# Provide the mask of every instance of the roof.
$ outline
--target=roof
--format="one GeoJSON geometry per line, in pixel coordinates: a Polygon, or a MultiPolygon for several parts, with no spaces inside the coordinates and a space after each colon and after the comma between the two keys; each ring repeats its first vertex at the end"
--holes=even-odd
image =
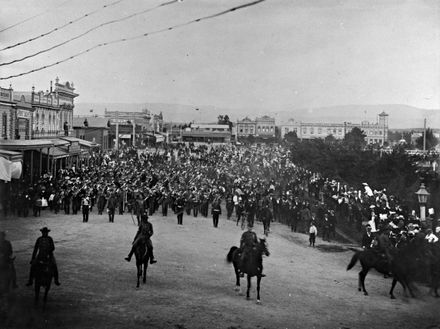
{"type": "Polygon", "coordinates": [[[50,140],[42,139],[37,139],[35,140],[0,140],[0,149],[5,150],[24,150],[39,149],[44,148],[51,147],[55,144],[50,140]]]}
{"type": "Polygon", "coordinates": [[[4,157],[5,158],[10,161],[18,161],[23,159],[23,156],[21,152],[18,152],[6,150],[0,150],[0,156],[4,157]]]}
{"type": "MultiPolygon", "coordinates": [[[[58,147],[54,147],[49,149],[49,156],[53,157],[55,159],[69,157],[69,153],[65,152],[65,151],[58,147]]],[[[48,154],[48,150],[43,148],[42,153],[46,155],[48,154]]]]}
{"type": "Polygon", "coordinates": [[[80,145],[80,146],[84,146],[90,148],[97,147],[101,146],[100,145],[94,142],[89,141],[85,140],[82,140],[82,139],[78,141],[80,145]]]}
{"type": "Polygon", "coordinates": [[[87,128],[85,127],[84,127],[84,123],[85,119],[87,119],[88,125],[88,127],[99,128],[108,128],[107,124],[110,118],[90,116],[92,117],[82,116],[84,117],[74,117],[73,120],[73,128],[78,127],[87,128]]]}
{"type": "Polygon", "coordinates": [[[63,146],[70,145],[70,142],[66,140],[56,139],[51,139],[52,142],[54,146],[63,146]]]}

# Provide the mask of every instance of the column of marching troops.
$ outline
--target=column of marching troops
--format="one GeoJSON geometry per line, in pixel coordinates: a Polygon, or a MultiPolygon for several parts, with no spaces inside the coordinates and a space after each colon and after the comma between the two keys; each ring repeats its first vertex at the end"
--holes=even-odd
{"type": "Polygon", "coordinates": [[[183,224],[183,215],[208,217],[210,206],[214,224],[217,228],[222,202],[225,204],[226,216],[229,220],[235,211],[237,225],[244,215],[251,227],[255,220],[262,220],[262,214],[276,221],[289,225],[293,231],[306,233],[311,222],[316,223],[324,239],[329,239],[336,232],[336,225],[350,225],[361,231],[363,223],[370,221],[378,230],[385,225],[391,225],[395,232],[400,232],[411,224],[416,228],[422,225],[414,213],[400,204],[395,196],[388,196],[385,190],[373,191],[365,182],[359,190],[299,167],[290,161],[290,151],[282,146],[262,146],[258,147],[236,146],[200,146],[177,144],[149,151],[140,152],[132,147],[118,152],[113,151],[92,153],[88,166],[83,165],[66,169],[60,169],[55,177],[45,174],[33,185],[15,185],[3,202],[3,211],[5,215],[11,214],[19,216],[39,216],[41,209],[46,206],[55,213],[75,214],[82,212],[84,221],[88,221],[88,214],[95,206],[99,215],[108,214],[110,223],[114,220],[114,216],[129,211],[139,219],[143,211],[151,215],[160,210],[163,216],[168,216],[168,208],[178,216],[178,224],[183,224]],[[271,209],[267,213],[261,209],[271,209]]]}

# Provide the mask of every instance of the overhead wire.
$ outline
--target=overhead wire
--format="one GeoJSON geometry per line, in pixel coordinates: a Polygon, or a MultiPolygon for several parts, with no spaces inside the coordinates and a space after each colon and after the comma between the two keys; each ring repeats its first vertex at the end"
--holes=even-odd
{"type": "MultiPolygon", "coordinates": [[[[32,54],[23,57],[18,59],[14,60],[8,62],[0,63],[0,67],[2,66],[9,65],[26,60],[27,59],[34,57],[52,50],[69,43],[82,37],[88,34],[93,31],[108,25],[120,22],[128,19],[154,10],[164,6],[173,4],[179,1],[177,0],[172,0],[167,2],[162,3],[154,7],[146,9],[140,12],[135,13],[124,17],[106,22],[93,27],[86,31],[78,35],[60,43],[32,54]]],[[[118,0],[119,2],[125,0],[118,0]]]]}
{"type": "Polygon", "coordinates": [[[43,15],[49,12],[50,11],[58,8],[61,7],[69,2],[71,2],[72,1],[68,0],[64,2],[58,5],[59,6],[52,7],[48,10],[46,10],[40,13],[13,24],[7,27],[0,30],[0,34],[1,33],[10,29],[14,27],[18,26],[27,22],[33,19],[43,15]]]}
{"type": "Polygon", "coordinates": [[[24,41],[19,42],[15,44],[0,49],[0,51],[2,51],[14,48],[21,45],[34,41],[51,34],[57,31],[59,31],[70,25],[74,24],[102,10],[113,6],[121,2],[126,1],[124,0],[118,0],[111,3],[102,6],[102,8],[97,9],[88,13],[87,13],[80,17],[70,21],[58,27],[53,28],[53,29],[36,36],[24,41]]]}
{"type": "Polygon", "coordinates": [[[256,5],[267,0],[257,0],[241,5],[210,15],[204,16],[199,18],[158,30],[127,38],[124,38],[102,43],[96,45],[73,55],[48,65],[42,66],[38,68],[17,74],[4,77],[0,77],[0,81],[18,77],[26,75],[49,68],[71,60],[98,48],[118,43],[127,42],[157,34],[163,33],[179,28],[210,19],[217,17],[248,7],[256,5]]]}

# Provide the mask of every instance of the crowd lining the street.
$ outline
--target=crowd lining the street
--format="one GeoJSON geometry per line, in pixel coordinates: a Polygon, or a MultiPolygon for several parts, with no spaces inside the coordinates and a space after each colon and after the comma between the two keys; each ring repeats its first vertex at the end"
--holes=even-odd
{"type": "Polygon", "coordinates": [[[440,234],[436,220],[433,216],[422,223],[414,211],[407,208],[392,195],[387,195],[386,190],[375,191],[364,182],[362,189],[357,189],[297,166],[290,161],[290,151],[282,146],[199,146],[180,144],[171,144],[162,148],[141,152],[133,148],[126,148],[118,152],[114,151],[93,153],[87,165],[59,170],[56,177],[44,173],[33,185],[14,184],[8,197],[2,200],[3,215],[40,216],[41,210],[46,208],[55,213],[73,214],[82,213],[84,222],[88,222],[89,212],[96,208],[98,215],[108,213],[109,223],[114,221],[115,215],[130,212],[140,221],[141,215],[146,212],[151,216],[159,210],[166,217],[170,208],[177,216],[177,224],[183,225],[183,215],[208,217],[210,208],[214,227],[218,227],[219,216],[224,208],[228,220],[234,215],[238,226],[241,221],[246,221],[246,225],[253,226],[254,221],[275,221],[288,225],[292,231],[317,235],[328,241],[336,238],[336,226],[350,226],[360,233],[367,222],[374,232],[386,229],[395,236],[405,235],[410,237],[422,231],[429,235],[440,234]]]}

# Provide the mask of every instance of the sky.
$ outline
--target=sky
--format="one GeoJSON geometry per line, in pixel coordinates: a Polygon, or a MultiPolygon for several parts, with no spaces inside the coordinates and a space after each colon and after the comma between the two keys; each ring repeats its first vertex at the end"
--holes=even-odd
{"type": "Polygon", "coordinates": [[[61,82],[72,81],[79,96],[75,102],[94,103],[172,103],[199,106],[207,105],[225,108],[253,108],[275,110],[324,107],[351,104],[402,104],[428,109],[440,109],[440,0],[268,0],[231,12],[226,10],[248,3],[253,0],[185,0],[181,1],[131,0],[2,0],[2,18],[0,22],[0,49],[28,40],[57,28],[58,30],[46,36],[0,52],[0,78],[5,78],[55,63],[93,48],[89,51],[62,63],[36,72],[0,81],[1,87],[24,91],[49,89],[50,81],[59,76],[61,82]],[[32,55],[81,35],[84,36],[36,56],[32,55]],[[138,36],[138,38],[95,48],[99,44],[138,36]],[[224,11],[225,14],[209,19],[194,21],[224,11]],[[20,61],[25,55],[31,58],[20,61]],[[147,36],[143,34],[160,31],[147,36]]]}

